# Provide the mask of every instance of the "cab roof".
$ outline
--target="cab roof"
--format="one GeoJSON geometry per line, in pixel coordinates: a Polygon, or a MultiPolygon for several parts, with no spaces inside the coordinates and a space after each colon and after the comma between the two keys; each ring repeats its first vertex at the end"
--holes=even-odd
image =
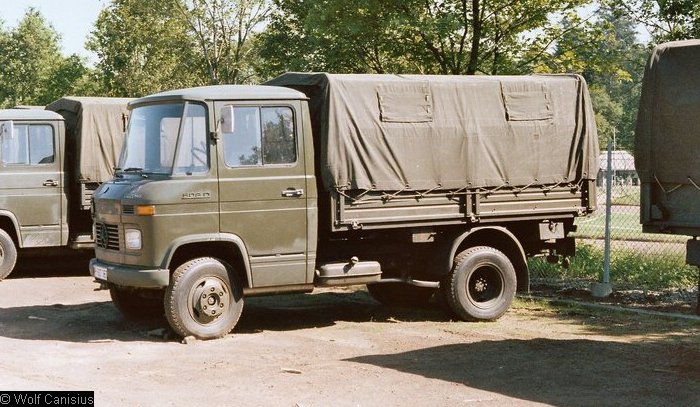
{"type": "Polygon", "coordinates": [[[15,120],[63,120],[62,116],[54,112],[40,109],[0,109],[0,121],[15,120]]]}
{"type": "Polygon", "coordinates": [[[135,100],[128,105],[132,106],[147,103],[165,101],[182,101],[186,100],[197,101],[232,100],[269,100],[282,99],[286,100],[293,99],[297,100],[302,99],[307,99],[306,95],[295,90],[284,87],[256,85],[219,85],[217,86],[208,86],[180,89],[163,92],[151,95],[135,100]]]}

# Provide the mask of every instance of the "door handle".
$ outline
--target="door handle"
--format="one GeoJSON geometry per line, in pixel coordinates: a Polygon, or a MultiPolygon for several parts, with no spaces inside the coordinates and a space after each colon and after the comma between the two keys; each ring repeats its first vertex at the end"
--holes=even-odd
{"type": "Polygon", "coordinates": [[[58,186],[58,182],[53,180],[47,180],[43,182],[43,186],[54,187],[58,186]]]}
{"type": "Polygon", "coordinates": [[[282,191],[282,196],[285,197],[299,197],[303,196],[305,190],[301,189],[289,188],[287,189],[282,191]]]}

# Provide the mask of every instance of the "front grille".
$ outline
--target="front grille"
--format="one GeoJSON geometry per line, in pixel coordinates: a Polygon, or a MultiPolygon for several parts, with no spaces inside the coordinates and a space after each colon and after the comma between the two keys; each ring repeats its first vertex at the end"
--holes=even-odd
{"type": "Polygon", "coordinates": [[[122,213],[125,215],[133,215],[134,213],[134,206],[132,205],[124,205],[122,208],[122,213]]]}
{"type": "Polygon", "coordinates": [[[119,234],[119,230],[117,225],[112,225],[100,223],[96,223],[95,228],[95,240],[97,247],[105,249],[118,251],[120,249],[119,234]]]}

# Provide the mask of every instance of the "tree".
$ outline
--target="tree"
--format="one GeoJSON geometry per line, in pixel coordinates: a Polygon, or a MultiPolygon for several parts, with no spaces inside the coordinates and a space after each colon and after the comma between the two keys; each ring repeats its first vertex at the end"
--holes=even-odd
{"type": "Polygon", "coordinates": [[[262,74],[270,76],[286,70],[327,70],[335,72],[408,72],[441,74],[516,73],[525,71],[529,66],[521,63],[526,52],[537,49],[540,55],[551,41],[550,35],[557,33],[550,28],[553,15],[587,2],[586,0],[530,0],[515,2],[504,0],[362,0],[351,2],[340,0],[278,0],[268,28],[261,38],[261,54],[268,66],[262,68],[262,74]],[[539,35],[525,36],[537,29],[539,35]]]}
{"type": "Polygon", "coordinates": [[[677,40],[700,38],[700,3],[696,0],[604,0],[604,4],[613,9],[620,16],[626,16],[636,22],[643,24],[651,34],[653,42],[658,43],[677,40]]]}
{"type": "Polygon", "coordinates": [[[188,33],[188,23],[180,12],[185,4],[180,0],[152,0],[147,2],[136,0],[113,0],[112,4],[101,12],[97,19],[95,28],[87,43],[87,48],[97,54],[98,60],[96,68],[100,74],[103,89],[105,94],[113,96],[140,96],[169,89],[200,85],[206,83],[200,75],[194,52],[194,41],[188,33]]]}
{"type": "Polygon", "coordinates": [[[8,32],[0,26],[0,52],[3,56],[3,63],[0,67],[0,105],[7,107],[18,105],[44,105],[67,94],[74,93],[79,87],[80,80],[88,71],[82,59],[75,55],[63,57],[60,51],[60,37],[36,10],[29,8],[16,28],[8,32]]]}
{"type": "Polygon", "coordinates": [[[538,72],[570,72],[582,74],[588,83],[596,115],[601,147],[605,147],[608,138],[616,134],[617,148],[632,149],[637,109],[646,53],[644,46],[638,43],[635,28],[636,24],[632,19],[620,15],[613,10],[603,7],[594,12],[595,19],[582,19],[578,14],[569,14],[561,21],[560,28],[563,32],[549,58],[543,59],[534,69],[538,72]]]}
{"type": "Polygon", "coordinates": [[[255,50],[251,45],[252,37],[267,17],[270,10],[268,0],[154,0],[146,2],[138,0],[114,0],[111,5],[101,12],[87,45],[98,57],[97,67],[105,93],[114,96],[139,96],[169,89],[210,84],[251,82],[255,80],[252,63],[255,59],[255,50]]]}
{"type": "Polygon", "coordinates": [[[181,9],[181,15],[188,24],[190,35],[194,38],[196,45],[195,52],[204,67],[210,84],[252,82],[255,78],[251,62],[254,49],[250,45],[250,40],[252,36],[268,18],[271,8],[268,0],[240,0],[236,1],[222,0],[189,0],[181,9]]]}

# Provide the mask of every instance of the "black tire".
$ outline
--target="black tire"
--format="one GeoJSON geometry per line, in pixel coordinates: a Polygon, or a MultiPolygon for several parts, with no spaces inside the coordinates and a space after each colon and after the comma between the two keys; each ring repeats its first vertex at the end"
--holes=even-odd
{"type": "Polygon", "coordinates": [[[242,312],[243,306],[242,287],[235,278],[232,268],[228,265],[214,258],[205,257],[192,260],[183,264],[174,271],[165,295],[165,307],[166,317],[173,330],[182,337],[193,336],[199,339],[212,339],[222,337],[231,331],[238,321],[242,312]]]}
{"type": "Polygon", "coordinates": [[[428,304],[436,290],[433,288],[420,287],[404,283],[377,283],[375,284],[367,284],[367,288],[369,293],[375,300],[384,305],[389,306],[424,306],[428,304]]]}
{"type": "Polygon", "coordinates": [[[154,290],[149,292],[142,290],[131,290],[123,288],[113,287],[109,289],[112,301],[117,309],[128,319],[137,320],[142,320],[158,318],[164,316],[163,303],[163,292],[154,290]]]}
{"type": "Polygon", "coordinates": [[[0,229],[0,281],[7,277],[13,270],[15,266],[17,258],[17,249],[12,239],[4,230],[0,229]]]}
{"type": "Polygon", "coordinates": [[[449,307],[456,317],[466,321],[473,320],[495,320],[502,316],[508,309],[512,303],[516,290],[516,275],[514,267],[506,255],[494,248],[483,246],[468,248],[456,256],[453,268],[442,285],[443,292],[449,307]]]}

